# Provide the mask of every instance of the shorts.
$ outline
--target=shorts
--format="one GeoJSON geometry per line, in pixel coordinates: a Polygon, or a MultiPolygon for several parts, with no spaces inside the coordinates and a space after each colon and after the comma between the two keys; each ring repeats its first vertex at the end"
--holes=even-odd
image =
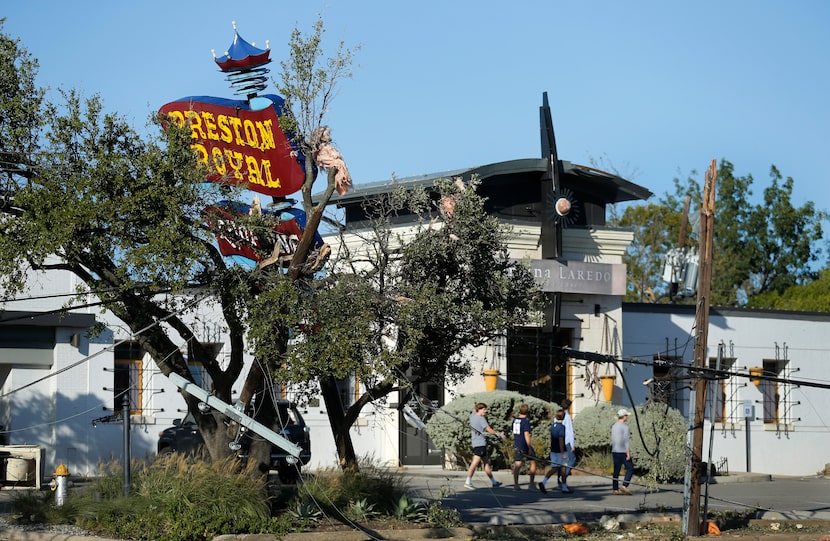
{"type": "Polygon", "coordinates": [[[574,452],[572,449],[570,444],[566,444],[566,452],[568,456],[568,473],[570,476],[571,470],[576,463],[576,457],[574,452]]]}
{"type": "Polygon", "coordinates": [[[478,446],[473,448],[473,454],[482,458],[486,458],[488,455],[486,446],[478,446]]]}
{"type": "Polygon", "coordinates": [[[550,452],[550,464],[552,468],[561,467],[569,467],[569,457],[563,457],[561,452],[550,452]]]}

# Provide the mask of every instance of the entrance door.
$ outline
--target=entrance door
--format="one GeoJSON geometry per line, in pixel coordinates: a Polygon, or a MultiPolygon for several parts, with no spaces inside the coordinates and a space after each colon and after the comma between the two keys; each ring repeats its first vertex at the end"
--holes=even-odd
{"type": "MultiPolygon", "coordinates": [[[[425,430],[416,428],[407,423],[405,416],[401,411],[399,416],[400,436],[399,449],[401,465],[441,465],[443,461],[443,450],[435,448],[425,430]]],[[[407,403],[413,412],[426,422],[435,408],[443,407],[443,387],[434,383],[425,383],[418,385],[416,394],[407,403]]]]}

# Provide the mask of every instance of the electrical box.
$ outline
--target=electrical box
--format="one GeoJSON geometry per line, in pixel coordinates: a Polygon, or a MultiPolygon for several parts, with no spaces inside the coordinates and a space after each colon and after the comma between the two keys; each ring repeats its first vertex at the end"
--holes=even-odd
{"type": "Polygon", "coordinates": [[[755,415],[754,410],[754,405],[751,400],[743,400],[743,407],[744,417],[754,419],[755,415]]]}

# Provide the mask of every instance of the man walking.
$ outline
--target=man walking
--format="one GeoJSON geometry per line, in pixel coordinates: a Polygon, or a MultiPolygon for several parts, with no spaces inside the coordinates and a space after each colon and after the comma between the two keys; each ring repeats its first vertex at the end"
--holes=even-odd
{"type": "Polygon", "coordinates": [[[530,488],[534,483],[536,468],[535,454],[532,447],[531,425],[527,416],[529,409],[528,404],[521,404],[519,408],[519,415],[513,419],[512,428],[512,432],[514,439],[514,462],[513,467],[514,489],[520,489],[519,482],[519,476],[522,465],[525,461],[529,461],[529,468],[530,488]]]}
{"type": "Polygon", "coordinates": [[[633,473],[633,462],[631,457],[630,442],[630,429],[626,422],[630,412],[623,408],[618,410],[618,421],[612,426],[611,435],[611,449],[613,461],[612,495],[632,495],[632,492],[628,489],[633,473]],[[622,486],[619,485],[619,475],[623,465],[625,468],[625,475],[622,486]]]}
{"type": "Polygon", "coordinates": [[[503,483],[495,480],[492,473],[487,446],[486,432],[500,437],[503,441],[506,437],[492,429],[486,419],[487,406],[483,403],[477,403],[474,407],[474,412],[470,414],[471,439],[473,451],[473,455],[464,486],[469,489],[476,489],[472,482],[472,478],[477,468],[479,463],[482,463],[484,471],[494,488],[501,486],[503,483]]]}
{"type": "Polygon", "coordinates": [[[551,435],[550,458],[550,467],[547,471],[543,479],[538,485],[539,490],[543,493],[547,492],[546,485],[549,478],[556,474],[562,479],[561,490],[564,493],[573,493],[567,484],[568,468],[568,457],[565,445],[565,428],[563,422],[565,414],[564,410],[561,409],[556,412],[555,418],[550,430],[551,435]]]}

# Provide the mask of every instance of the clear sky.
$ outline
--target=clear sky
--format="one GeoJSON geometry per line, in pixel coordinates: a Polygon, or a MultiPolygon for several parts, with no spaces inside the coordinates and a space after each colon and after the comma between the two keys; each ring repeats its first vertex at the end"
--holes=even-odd
{"type": "Polygon", "coordinates": [[[658,195],[672,189],[672,179],[697,170],[699,182],[711,159],[729,159],[738,175],[753,174],[756,197],[767,187],[771,163],[795,180],[795,205],[811,199],[821,209],[830,209],[830,184],[824,165],[830,149],[830,7],[828,0],[700,0],[693,2],[595,0],[441,1],[398,2],[393,0],[229,2],[179,0],[130,2],[77,0],[73,2],[30,0],[3,3],[4,31],[18,38],[40,62],[39,85],[73,87],[86,94],[100,93],[108,109],[117,110],[142,127],[148,115],[166,102],[190,95],[234,96],[210,56],[213,48],[221,55],[232,42],[234,19],[243,38],[262,47],[268,38],[272,48],[271,76],[276,76],[293,28],[309,33],[319,13],[325,20],[327,44],[333,49],[341,39],[350,47],[360,44],[353,78],[344,82],[326,119],[357,184],[541,155],[538,111],[544,91],[549,95],[560,158],[585,165],[596,159],[658,195]]]}

